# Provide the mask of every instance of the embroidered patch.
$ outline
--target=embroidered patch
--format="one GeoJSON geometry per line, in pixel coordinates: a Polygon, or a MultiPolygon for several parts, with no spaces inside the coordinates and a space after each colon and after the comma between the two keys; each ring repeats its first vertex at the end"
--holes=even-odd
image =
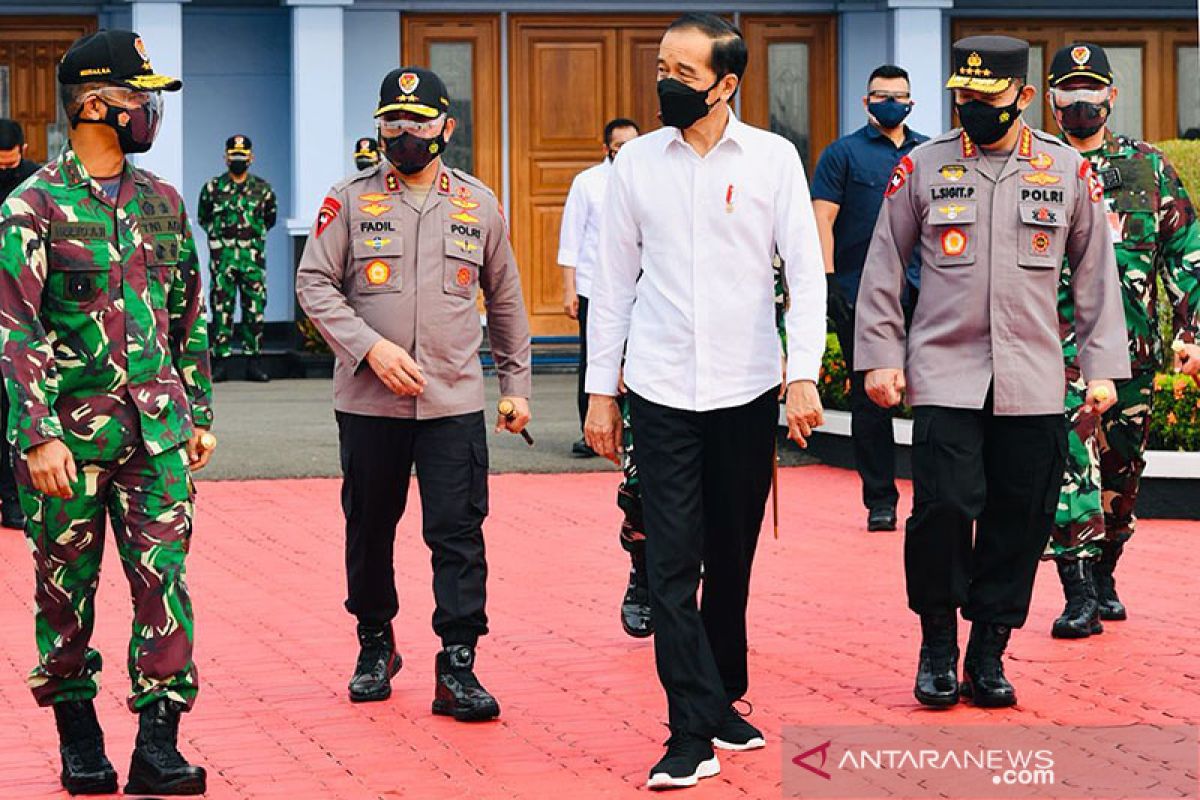
{"type": "Polygon", "coordinates": [[[365,245],[377,251],[381,250],[386,246],[391,243],[392,240],[388,238],[384,238],[377,236],[363,241],[365,245]]]}
{"type": "Polygon", "coordinates": [[[478,223],[479,219],[476,217],[465,211],[461,211],[461,212],[450,215],[450,218],[463,223],[470,224],[478,223]]]}
{"type": "Polygon", "coordinates": [[[315,235],[319,238],[324,231],[333,221],[338,215],[341,209],[340,203],[336,200],[330,197],[326,197],[318,213],[315,228],[315,235]]]}
{"type": "Polygon", "coordinates": [[[967,244],[967,236],[961,229],[955,228],[950,228],[941,235],[941,246],[944,255],[954,257],[962,255],[965,251],[967,244]]]}
{"type": "Polygon", "coordinates": [[[1090,173],[1088,178],[1089,192],[1089,196],[1092,202],[1096,203],[1100,202],[1103,198],[1104,189],[1103,184],[1099,177],[1094,173],[1090,173]]]}
{"type": "Polygon", "coordinates": [[[956,220],[962,212],[967,211],[966,207],[959,205],[951,204],[946,206],[942,206],[938,209],[944,217],[949,220],[956,220]]]}
{"type": "Polygon", "coordinates": [[[939,173],[944,179],[953,182],[957,182],[965,176],[966,168],[962,165],[953,164],[955,165],[944,165],[939,169],[939,173]]]}
{"type": "Polygon", "coordinates": [[[387,263],[381,260],[372,260],[366,267],[365,271],[367,282],[371,285],[381,285],[389,281],[391,268],[387,263]]]}
{"type": "Polygon", "coordinates": [[[1082,67],[1089,62],[1091,53],[1089,47],[1080,45],[1072,49],[1071,54],[1071,58],[1077,65],[1082,67]]]}
{"type": "Polygon", "coordinates": [[[1044,151],[1040,151],[1037,156],[1030,160],[1030,166],[1037,170],[1044,170],[1048,169],[1053,165],[1054,161],[1050,155],[1044,151]]]}
{"type": "Polygon", "coordinates": [[[404,94],[412,94],[418,86],[420,81],[419,76],[412,72],[403,72],[398,79],[399,87],[404,94]]]}
{"type": "Polygon", "coordinates": [[[913,163],[908,156],[904,156],[897,164],[892,174],[887,188],[885,192],[885,197],[891,197],[902,188],[911,174],[913,169],[913,163]]]}
{"type": "Polygon", "coordinates": [[[458,285],[464,287],[469,285],[471,281],[471,270],[465,267],[461,267],[456,274],[456,281],[458,285]]]}
{"type": "Polygon", "coordinates": [[[439,177],[438,188],[439,193],[445,195],[449,194],[450,190],[450,180],[448,174],[443,172],[439,177]]]}
{"type": "Polygon", "coordinates": [[[1044,255],[1049,251],[1051,240],[1050,235],[1043,231],[1039,231],[1032,234],[1031,244],[1033,252],[1038,255],[1044,255]]]}
{"type": "Polygon", "coordinates": [[[378,217],[387,212],[392,210],[393,206],[381,203],[370,203],[359,208],[360,210],[374,217],[378,217]]]}

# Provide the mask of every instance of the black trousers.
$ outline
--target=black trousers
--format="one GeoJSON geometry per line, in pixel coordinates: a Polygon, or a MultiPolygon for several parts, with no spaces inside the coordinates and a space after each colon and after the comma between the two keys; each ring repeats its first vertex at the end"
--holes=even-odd
{"type": "Polygon", "coordinates": [[[434,599],[433,628],[444,644],[473,644],[488,630],[485,610],[487,570],[482,525],[488,511],[488,460],[483,411],[431,420],[398,419],[337,413],[343,474],[342,503],[346,521],[347,610],[365,624],[389,623],[398,613],[393,557],[396,527],[406,508],[410,476],[415,463],[421,501],[423,537],[432,554],[434,599]]]}
{"type": "Polygon", "coordinates": [[[748,686],[746,613],[751,568],[770,487],[778,413],[777,388],[742,406],[708,412],[685,411],[662,406],[630,392],[632,423],[637,433],[637,460],[644,501],[647,570],[655,632],[654,642],[657,672],[668,699],[670,730],[710,738],[727,707],[746,692],[748,686]],[[702,562],[704,566],[703,593],[699,609],[696,600],[702,562]]]}
{"type": "Polygon", "coordinates": [[[18,503],[18,492],[13,463],[14,455],[14,449],[9,443],[7,437],[7,429],[10,404],[8,394],[4,387],[0,384],[0,418],[3,429],[0,434],[0,503],[5,505],[18,503]]]}
{"type": "Polygon", "coordinates": [[[1066,434],[1062,414],[1042,416],[998,416],[993,413],[990,393],[983,410],[922,406],[915,409],[912,457],[914,485],[914,511],[907,524],[904,553],[909,607],[918,614],[961,608],[965,619],[1019,628],[1026,622],[1038,561],[1048,539],[1061,487],[1066,451],[1066,434]]]}
{"type": "MultiPolygon", "coordinates": [[[[872,402],[865,391],[865,372],[853,372],[854,340],[853,318],[838,321],[836,332],[841,350],[850,370],[851,436],[856,469],[862,482],[862,497],[865,507],[871,510],[884,507],[896,507],[899,495],[895,480],[895,446],[893,424],[897,409],[885,409],[872,402]]],[[[905,307],[906,318],[910,319],[916,291],[909,285],[910,298],[905,307]]]]}
{"type": "Polygon", "coordinates": [[[585,390],[585,384],[587,361],[587,329],[588,297],[578,296],[579,304],[578,317],[580,352],[580,358],[578,370],[577,404],[581,430],[583,430],[586,420],[588,404],[588,396],[585,390]]]}

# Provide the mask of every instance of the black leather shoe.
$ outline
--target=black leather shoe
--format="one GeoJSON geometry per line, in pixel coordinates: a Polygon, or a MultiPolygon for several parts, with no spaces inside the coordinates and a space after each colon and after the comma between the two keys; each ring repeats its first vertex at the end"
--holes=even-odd
{"type": "Polygon", "coordinates": [[[220,383],[228,380],[228,370],[227,363],[228,359],[224,357],[213,357],[211,367],[211,381],[214,383],[220,383]]]}
{"type": "Polygon", "coordinates": [[[653,629],[644,555],[640,556],[631,556],[631,568],[628,585],[621,606],[621,620],[623,629],[627,635],[636,638],[645,638],[653,635],[653,629]]]}
{"type": "Polygon", "coordinates": [[[1004,674],[1002,658],[1012,630],[1007,626],[997,624],[975,622],[972,627],[964,664],[964,676],[960,691],[963,697],[970,698],[977,707],[994,708],[1013,706],[1016,702],[1015,690],[1004,674]]]}
{"type": "Polygon", "coordinates": [[[452,716],[457,720],[465,722],[490,720],[499,716],[500,710],[497,700],[483,688],[473,671],[475,653],[473,647],[461,644],[447,646],[436,656],[436,687],[432,710],[434,714],[452,716]]]}
{"type": "Polygon", "coordinates": [[[62,761],[61,784],[70,795],[112,794],[116,792],[118,780],[115,769],[105,754],[103,735],[91,700],[55,703],[53,707],[60,743],[60,752],[62,761]]]}
{"type": "Polygon", "coordinates": [[[271,380],[270,375],[263,369],[259,356],[253,356],[248,359],[245,371],[246,380],[252,382],[265,383],[271,380]]]}
{"type": "Polygon", "coordinates": [[[1127,610],[1116,593],[1114,573],[1118,561],[1123,551],[1124,542],[1111,543],[1103,541],[1101,556],[1093,567],[1094,584],[1096,588],[1100,619],[1108,621],[1121,621],[1127,619],[1127,610]]]}
{"type": "Polygon", "coordinates": [[[957,614],[952,611],[921,615],[922,641],[913,696],[923,705],[938,708],[954,706],[959,700],[957,625],[957,614]]]}
{"type": "Polygon", "coordinates": [[[571,452],[573,457],[580,458],[592,458],[598,455],[587,443],[583,438],[573,443],[571,452]]]}
{"type": "Polygon", "coordinates": [[[391,680],[402,668],[402,658],[395,648],[391,623],[382,626],[358,624],[357,630],[360,649],[354,673],[348,685],[350,701],[355,702],[369,702],[386,700],[391,694],[391,680]]]}
{"type": "Polygon", "coordinates": [[[652,790],[674,789],[695,786],[699,780],[717,775],[720,771],[719,761],[710,742],[700,737],[675,732],[666,742],[667,752],[649,772],[647,787],[652,790]]]}
{"type": "Polygon", "coordinates": [[[867,525],[868,531],[895,531],[897,526],[897,516],[895,507],[878,507],[869,512],[867,525]]]}
{"type": "Polygon", "coordinates": [[[1096,590],[1092,577],[1092,559],[1070,559],[1060,558],[1056,560],[1058,573],[1063,587],[1066,603],[1063,613],[1053,622],[1051,634],[1053,638],[1068,639],[1080,639],[1104,632],[1100,621],[1096,590]]]}
{"type": "Polygon", "coordinates": [[[16,497],[11,499],[5,499],[0,505],[0,527],[16,530],[24,530],[26,522],[26,518],[16,497]]]}
{"type": "Polygon", "coordinates": [[[177,749],[178,726],[182,707],[174,701],[161,699],[140,710],[138,732],[127,784],[124,789],[125,794],[159,795],[198,795],[206,792],[206,770],[202,767],[189,764],[177,749]]]}

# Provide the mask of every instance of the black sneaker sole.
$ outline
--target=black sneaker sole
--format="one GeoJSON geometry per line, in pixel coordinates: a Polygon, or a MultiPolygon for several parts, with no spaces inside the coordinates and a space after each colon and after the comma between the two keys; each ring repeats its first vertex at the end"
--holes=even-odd
{"type": "Polygon", "coordinates": [[[352,703],[377,702],[389,699],[392,693],[390,682],[401,670],[403,666],[403,660],[397,652],[396,655],[396,663],[390,670],[388,681],[384,689],[374,692],[356,692],[352,690],[348,690],[349,698],[352,703]]]}
{"type": "Polygon", "coordinates": [[[450,716],[460,722],[482,722],[498,718],[501,714],[498,704],[478,709],[460,709],[455,707],[452,702],[435,699],[432,704],[432,713],[441,716],[450,716]]]}
{"type": "Polygon", "coordinates": [[[914,688],[914,697],[921,705],[932,708],[948,708],[956,706],[959,703],[961,691],[955,694],[946,696],[938,695],[927,695],[914,688]]]}
{"type": "Polygon", "coordinates": [[[688,776],[671,776],[666,773],[652,773],[647,780],[647,788],[656,791],[693,787],[702,779],[717,776],[720,772],[720,763],[715,753],[712,758],[703,761],[698,764],[695,772],[688,776]]]}

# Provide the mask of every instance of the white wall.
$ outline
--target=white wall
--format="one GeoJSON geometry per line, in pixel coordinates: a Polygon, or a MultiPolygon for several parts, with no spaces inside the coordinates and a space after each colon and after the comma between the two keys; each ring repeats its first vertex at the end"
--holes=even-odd
{"type": "Polygon", "coordinates": [[[354,170],[352,154],[354,143],[358,138],[375,135],[373,113],[378,101],[380,82],[389,71],[400,66],[401,40],[400,11],[360,11],[350,8],[344,15],[345,58],[344,95],[345,135],[343,146],[345,169],[347,175],[354,170]]]}

